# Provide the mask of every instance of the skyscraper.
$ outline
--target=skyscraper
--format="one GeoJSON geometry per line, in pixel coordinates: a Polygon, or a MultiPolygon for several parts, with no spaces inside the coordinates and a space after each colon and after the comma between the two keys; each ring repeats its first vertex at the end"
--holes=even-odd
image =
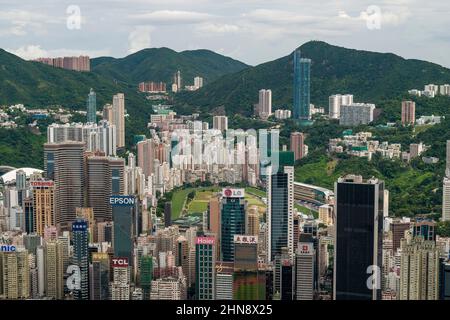
{"type": "Polygon", "coordinates": [[[310,120],[310,74],[311,60],[309,59],[301,58],[301,53],[300,49],[294,50],[294,66],[293,101],[293,118],[301,120],[310,120]]]}
{"type": "Polygon", "coordinates": [[[24,199],[23,204],[24,217],[25,227],[25,232],[29,234],[36,232],[34,219],[35,217],[34,213],[34,209],[33,198],[32,197],[28,197],[24,199]]]}
{"type": "Polygon", "coordinates": [[[229,261],[234,261],[234,235],[239,234],[245,234],[245,219],[246,203],[244,199],[244,189],[234,189],[226,188],[222,190],[221,209],[221,260],[226,262],[229,261]]]}
{"type": "Polygon", "coordinates": [[[178,277],[179,278],[173,277],[167,277],[165,278],[156,279],[152,281],[152,287],[151,300],[186,300],[187,297],[184,278],[178,277]]]}
{"type": "Polygon", "coordinates": [[[258,112],[258,116],[262,119],[267,119],[272,113],[272,91],[269,89],[260,89],[259,92],[258,112]]]}
{"type": "Polygon", "coordinates": [[[439,283],[440,287],[439,292],[440,290],[439,296],[440,300],[450,300],[450,263],[448,262],[443,261],[440,265],[440,274],[439,283]]]}
{"type": "Polygon", "coordinates": [[[450,177],[450,140],[447,140],[446,147],[446,171],[445,173],[447,177],[450,177]]]}
{"type": "Polygon", "coordinates": [[[89,242],[92,243],[97,242],[96,222],[93,209],[90,207],[86,207],[82,208],[77,208],[76,210],[76,214],[77,218],[85,219],[88,225],[89,237],[89,242]]]}
{"type": "Polygon", "coordinates": [[[92,88],[91,87],[87,100],[87,122],[90,123],[96,123],[96,94],[92,88]]]}
{"type": "Polygon", "coordinates": [[[249,235],[234,235],[234,241],[235,249],[234,256],[235,260],[234,262],[233,285],[233,300],[265,300],[265,276],[264,272],[259,272],[258,267],[258,237],[249,235]]]}
{"type": "Polygon", "coordinates": [[[443,195],[442,202],[442,221],[450,221],[450,178],[446,176],[443,180],[443,192],[442,197],[443,195]]]}
{"type": "Polygon", "coordinates": [[[216,290],[215,295],[216,300],[233,300],[233,284],[234,262],[226,262],[218,261],[216,264],[216,276],[215,274],[216,279],[215,290],[216,290]]]}
{"type": "Polygon", "coordinates": [[[86,151],[94,152],[99,151],[103,152],[109,156],[116,156],[116,126],[105,120],[102,120],[98,123],[90,123],[84,124],[80,123],[60,124],[51,124],[47,129],[47,141],[50,143],[61,143],[69,141],[77,141],[84,142],[86,146],[86,151]]]}
{"type": "Polygon", "coordinates": [[[215,240],[214,236],[206,236],[204,237],[196,237],[196,279],[195,283],[196,295],[196,299],[201,300],[215,300],[215,269],[216,259],[215,244],[215,240]]]}
{"type": "Polygon", "coordinates": [[[28,251],[28,253],[36,255],[37,248],[41,245],[41,237],[35,233],[30,233],[32,234],[27,234],[23,236],[23,242],[25,249],[29,250],[28,251]]]}
{"type": "Polygon", "coordinates": [[[151,285],[153,278],[153,257],[150,255],[146,255],[141,258],[140,275],[140,285],[142,289],[143,293],[143,300],[150,300],[151,292],[151,285]]]}
{"type": "Polygon", "coordinates": [[[384,182],[377,179],[363,180],[361,176],[348,175],[340,178],[335,184],[336,206],[336,238],[335,245],[333,293],[335,300],[381,300],[381,280],[383,220],[383,207],[384,182]]]}
{"type": "Polygon", "coordinates": [[[166,202],[164,205],[164,221],[165,227],[168,227],[172,225],[172,218],[171,220],[172,212],[172,203],[170,202],[166,202]]]}
{"type": "Polygon", "coordinates": [[[181,73],[179,69],[173,76],[173,83],[176,87],[175,93],[182,90],[182,82],[181,73]]]}
{"type": "Polygon", "coordinates": [[[228,117],[224,116],[214,116],[213,119],[213,129],[220,130],[224,133],[227,129],[228,131],[228,117]]]}
{"type": "Polygon", "coordinates": [[[415,237],[420,236],[424,238],[424,240],[429,241],[436,241],[436,224],[434,221],[428,220],[421,220],[417,219],[415,223],[414,222],[412,230],[414,238],[415,237]]]}
{"type": "Polygon", "coordinates": [[[80,270],[80,289],[75,290],[74,295],[75,299],[80,300],[89,300],[89,260],[88,247],[89,243],[88,230],[88,224],[85,220],[81,219],[77,219],[72,225],[73,247],[74,247],[73,260],[74,264],[78,266],[80,270]]]}
{"type": "Polygon", "coordinates": [[[45,259],[45,294],[47,297],[59,300],[63,298],[64,292],[64,284],[63,253],[63,243],[58,240],[50,240],[45,243],[44,251],[45,259]]]}
{"type": "Polygon", "coordinates": [[[442,221],[450,221],[450,140],[447,140],[446,147],[446,163],[445,176],[443,180],[443,190],[442,211],[442,221]]]}
{"type": "Polygon", "coordinates": [[[220,202],[219,197],[215,196],[209,200],[208,207],[208,226],[209,233],[213,234],[215,235],[216,251],[216,255],[219,260],[220,258],[220,238],[221,240],[220,231],[221,231],[220,226],[221,217],[220,215],[221,211],[220,206],[220,202]]]}
{"type": "Polygon", "coordinates": [[[199,76],[196,76],[194,79],[194,87],[197,89],[201,88],[202,86],[203,88],[203,78],[199,76]]]}
{"type": "Polygon", "coordinates": [[[29,297],[30,293],[30,271],[28,257],[28,251],[23,248],[13,252],[0,252],[0,280],[2,280],[0,286],[3,290],[2,294],[5,299],[24,299],[29,297]]]}
{"type": "Polygon", "coordinates": [[[337,94],[329,97],[329,118],[332,119],[339,119],[340,117],[340,109],[342,105],[349,105],[353,104],[353,95],[347,94],[345,95],[337,94]]]}
{"type": "Polygon", "coordinates": [[[246,235],[257,236],[259,235],[260,218],[259,215],[258,206],[253,205],[248,208],[248,209],[246,217],[246,235]]]}
{"type": "Polygon", "coordinates": [[[55,182],[55,218],[57,226],[62,230],[70,231],[71,223],[76,219],[76,207],[83,207],[84,201],[84,191],[83,189],[85,181],[84,170],[84,154],[85,146],[83,142],[67,142],[63,143],[48,143],[44,144],[44,168],[45,176],[55,182]]]}
{"type": "Polygon", "coordinates": [[[413,101],[402,101],[401,112],[401,119],[402,125],[414,125],[415,123],[415,102],[413,101]]]}
{"type": "Polygon", "coordinates": [[[119,93],[115,95],[114,94],[113,99],[112,111],[113,123],[116,128],[116,136],[117,148],[121,148],[125,147],[125,97],[123,93],[119,93]]]}
{"type": "Polygon", "coordinates": [[[277,155],[279,158],[279,165],[276,173],[272,166],[268,167],[267,192],[267,217],[268,231],[267,248],[268,262],[273,261],[276,255],[281,254],[281,248],[286,247],[292,258],[294,253],[293,232],[293,216],[294,194],[294,152],[281,152],[277,155]]]}
{"type": "Polygon", "coordinates": [[[288,248],[287,247],[283,247],[280,254],[276,255],[273,262],[274,267],[273,270],[273,292],[274,296],[278,296],[282,300],[293,300],[295,295],[295,273],[293,260],[288,248]]]}
{"type": "Polygon", "coordinates": [[[439,250],[436,245],[435,241],[427,240],[422,236],[414,236],[412,232],[407,232],[405,238],[401,240],[400,286],[399,300],[437,300],[439,296],[439,250]]]}
{"type": "Polygon", "coordinates": [[[304,156],[304,134],[300,132],[291,132],[290,139],[290,151],[294,152],[294,160],[296,161],[302,159],[304,156]]]}
{"type": "Polygon", "coordinates": [[[31,184],[33,192],[33,205],[34,217],[33,219],[35,232],[40,236],[43,236],[44,234],[45,227],[56,226],[55,211],[55,201],[54,197],[55,193],[54,182],[52,181],[39,180],[37,181],[32,181],[31,184]]]}
{"type": "Polygon", "coordinates": [[[295,257],[295,292],[296,300],[313,300],[314,296],[314,271],[316,256],[314,246],[312,242],[299,242],[298,245],[295,257]]]}
{"type": "Polygon", "coordinates": [[[111,104],[105,104],[103,108],[102,116],[104,121],[105,120],[107,121],[111,124],[114,124],[113,119],[113,108],[111,104]]]}
{"type": "Polygon", "coordinates": [[[130,272],[129,261],[127,257],[119,257],[115,256],[117,257],[112,258],[111,264],[113,272],[113,281],[111,285],[111,296],[112,300],[130,300],[130,272]]]}
{"type": "Polygon", "coordinates": [[[340,120],[338,124],[348,126],[356,126],[364,124],[370,124],[374,119],[374,112],[375,108],[376,108],[374,104],[360,103],[354,103],[349,105],[341,105],[340,112],[340,120]]]}
{"type": "Polygon", "coordinates": [[[90,300],[110,300],[109,286],[110,270],[110,266],[109,257],[107,253],[92,253],[92,262],[89,268],[89,287],[90,300]]]}
{"type": "Polygon", "coordinates": [[[112,243],[113,242],[114,234],[114,229],[113,222],[109,221],[105,221],[107,222],[101,222],[97,223],[97,240],[99,243],[104,242],[108,242],[112,243]]]}
{"type": "Polygon", "coordinates": [[[146,139],[148,140],[141,141],[137,143],[137,151],[138,165],[142,170],[143,174],[147,177],[151,175],[154,171],[154,160],[156,157],[156,148],[155,143],[153,139],[146,139]]]}
{"type": "Polygon", "coordinates": [[[409,230],[410,228],[410,222],[397,221],[393,221],[390,226],[391,231],[392,235],[392,249],[394,254],[400,247],[401,241],[401,239],[403,239],[405,235],[405,231],[409,230]]]}
{"type": "Polygon", "coordinates": [[[110,204],[112,207],[112,214],[114,225],[114,234],[113,245],[115,257],[121,257],[126,258],[130,265],[132,265],[133,257],[133,229],[132,231],[133,223],[133,212],[135,208],[135,197],[131,196],[125,196],[115,195],[110,197],[110,204]]]}
{"type": "Polygon", "coordinates": [[[88,156],[86,161],[87,185],[87,206],[93,208],[95,218],[97,222],[110,221],[112,220],[112,209],[109,200],[110,196],[123,194],[124,190],[124,170],[125,164],[124,159],[100,156],[88,156]]]}
{"type": "Polygon", "coordinates": [[[17,170],[19,171],[16,171],[16,189],[18,193],[18,204],[19,206],[23,206],[23,202],[26,196],[26,186],[27,188],[26,179],[26,175],[25,171],[21,170],[17,170]]]}

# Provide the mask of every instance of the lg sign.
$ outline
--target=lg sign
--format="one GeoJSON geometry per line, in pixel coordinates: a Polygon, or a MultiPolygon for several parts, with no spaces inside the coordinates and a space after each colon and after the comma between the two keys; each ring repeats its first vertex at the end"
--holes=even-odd
{"type": "Polygon", "coordinates": [[[239,198],[244,197],[244,189],[229,189],[227,188],[222,190],[222,194],[226,197],[231,198],[239,198]]]}
{"type": "Polygon", "coordinates": [[[129,196],[111,196],[109,199],[110,205],[115,206],[133,206],[135,203],[135,197],[129,196]]]}
{"type": "Polygon", "coordinates": [[[113,258],[112,261],[112,267],[128,267],[129,264],[128,259],[129,258],[113,258]]]}

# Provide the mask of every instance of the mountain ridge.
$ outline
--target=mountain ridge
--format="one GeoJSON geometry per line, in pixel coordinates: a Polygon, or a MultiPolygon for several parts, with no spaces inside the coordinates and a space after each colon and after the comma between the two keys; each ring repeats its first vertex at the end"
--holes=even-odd
{"type": "MultiPolygon", "coordinates": [[[[299,47],[303,57],[312,59],[311,72],[311,103],[318,105],[328,106],[328,96],[338,93],[347,93],[354,94],[356,101],[367,102],[375,102],[400,96],[406,94],[408,89],[420,88],[429,83],[450,83],[450,69],[433,63],[416,59],[406,59],[392,53],[381,53],[335,46],[322,41],[310,41],[299,47]]],[[[182,93],[175,98],[180,112],[183,112],[183,107],[188,105],[190,111],[205,111],[223,106],[228,114],[239,113],[249,117],[253,111],[252,105],[257,103],[259,88],[272,89],[273,107],[292,108],[293,52],[286,56],[248,68],[233,74],[226,75],[207,85],[198,91],[182,93]]]]}
{"type": "Polygon", "coordinates": [[[132,84],[136,84],[142,81],[162,81],[171,84],[173,74],[180,69],[184,81],[184,85],[192,84],[194,76],[200,76],[204,78],[205,83],[212,82],[221,76],[243,70],[249,66],[237,60],[219,54],[213,51],[205,49],[177,51],[166,47],[159,48],[147,48],[122,58],[103,57],[91,59],[93,66],[92,71],[103,76],[112,77],[121,81],[132,84]]]}

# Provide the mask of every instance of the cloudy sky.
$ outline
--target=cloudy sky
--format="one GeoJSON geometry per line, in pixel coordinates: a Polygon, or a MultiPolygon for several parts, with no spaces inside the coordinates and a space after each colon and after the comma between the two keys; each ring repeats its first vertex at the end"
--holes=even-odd
{"type": "Polygon", "coordinates": [[[387,0],[187,0],[38,0],[0,0],[0,47],[27,59],[43,56],[55,56],[87,54],[93,57],[104,55],[122,57],[147,47],[168,47],[178,51],[205,48],[254,65],[284,56],[308,40],[322,40],[333,44],[352,48],[383,52],[392,52],[407,58],[415,58],[435,62],[450,68],[450,2],[439,0],[387,0]]]}

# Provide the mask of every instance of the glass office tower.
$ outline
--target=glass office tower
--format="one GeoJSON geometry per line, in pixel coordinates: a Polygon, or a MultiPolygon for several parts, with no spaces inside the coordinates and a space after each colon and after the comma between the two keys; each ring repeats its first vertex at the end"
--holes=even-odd
{"type": "Polygon", "coordinates": [[[222,193],[221,208],[221,260],[227,262],[234,261],[234,235],[239,234],[245,234],[245,216],[246,206],[244,198],[244,189],[223,189],[222,193]]]}
{"type": "Polygon", "coordinates": [[[334,288],[333,292],[335,300],[381,300],[381,280],[383,222],[384,182],[377,179],[363,180],[361,176],[349,175],[338,180],[335,184],[336,206],[336,235],[334,269],[334,288]]]}
{"type": "Polygon", "coordinates": [[[293,95],[294,100],[293,109],[293,118],[301,120],[310,120],[310,76],[311,60],[309,59],[301,58],[301,53],[300,49],[294,50],[294,72],[293,95]]]}

